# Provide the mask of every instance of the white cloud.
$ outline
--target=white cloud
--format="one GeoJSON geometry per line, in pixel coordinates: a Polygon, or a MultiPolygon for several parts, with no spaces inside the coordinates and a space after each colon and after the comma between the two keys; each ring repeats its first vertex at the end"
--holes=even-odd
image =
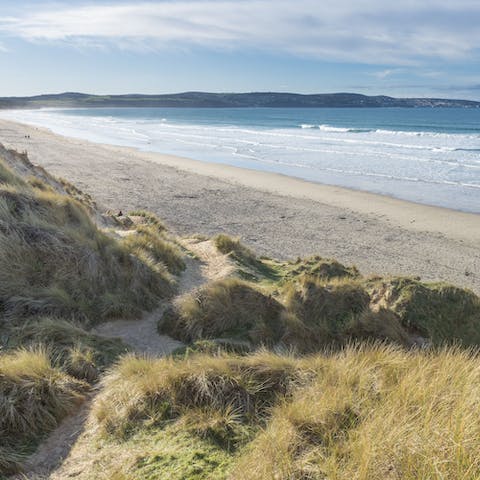
{"type": "MultiPolygon", "coordinates": [[[[32,41],[64,42],[82,46],[103,46],[136,50],[140,49],[185,48],[199,46],[215,49],[256,49],[340,61],[350,61],[374,64],[403,65],[422,63],[425,59],[455,60],[475,57],[480,43],[480,30],[477,25],[480,18],[480,3],[476,0],[424,0],[420,2],[412,0],[399,0],[392,2],[380,0],[222,0],[173,0],[141,3],[98,4],[55,8],[38,4],[16,15],[0,19],[0,32],[32,41]]],[[[394,70],[384,70],[384,78],[394,70]]]]}
{"type": "Polygon", "coordinates": [[[398,68],[394,69],[386,69],[381,71],[373,72],[369,75],[371,75],[379,79],[385,79],[389,77],[393,76],[404,71],[404,69],[398,68]]]}

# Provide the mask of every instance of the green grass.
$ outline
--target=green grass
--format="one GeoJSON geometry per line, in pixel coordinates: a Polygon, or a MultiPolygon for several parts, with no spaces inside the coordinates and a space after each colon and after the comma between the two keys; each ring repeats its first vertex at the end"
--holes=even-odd
{"type": "Polygon", "coordinates": [[[207,439],[194,435],[186,429],[184,424],[180,422],[170,424],[163,427],[153,427],[135,432],[132,436],[125,440],[120,442],[110,438],[97,440],[95,445],[87,445],[84,454],[88,462],[86,468],[76,472],[75,476],[80,480],[156,480],[160,479],[183,480],[218,480],[225,479],[232,466],[234,455],[230,452],[216,445],[207,439]]]}

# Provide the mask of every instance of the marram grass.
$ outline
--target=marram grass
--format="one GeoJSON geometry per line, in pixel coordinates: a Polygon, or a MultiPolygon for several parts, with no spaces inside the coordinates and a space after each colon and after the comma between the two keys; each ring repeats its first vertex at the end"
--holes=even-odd
{"type": "Polygon", "coordinates": [[[80,480],[93,479],[101,456],[102,478],[113,478],[120,474],[131,480],[162,478],[196,478],[279,480],[304,479],[369,480],[424,479],[475,480],[480,477],[480,420],[477,414],[480,404],[480,359],[476,352],[453,347],[430,351],[410,350],[379,344],[367,346],[351,346],[333,352],[298,358],[273,354],[265,351],[248,356],[222,355],[214,357],[200,353],[181,360],[126,357],[106,377],[102,394],[95,401],[93,422],[99,426],[98,434],[103,449],[91,449],[92,459],[91,467],[79,475],[80,480]],[[175,442],[182,442],[182,450],[168,460],[165,456],[175,442]],[[211,459],[212,463],[199,461],[199,470],[191,469],[194,458],[211,459]],[[110,448],[116,452],[115,456],[106,457],[110,448]]]}

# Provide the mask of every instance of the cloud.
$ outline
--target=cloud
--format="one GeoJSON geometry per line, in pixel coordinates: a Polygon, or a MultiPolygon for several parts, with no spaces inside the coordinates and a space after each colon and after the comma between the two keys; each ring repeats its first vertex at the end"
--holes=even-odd
{"type": "Polygon", "coordinates": [[[385,79],[389,77],[393,76],[404,71],[404,69],[398,68],[396,69],[386,69],[381,71],[373,72],[369,75],[371,75],[379,79],[385,79]]]}
{"type": "MultiPolygon", "coordinates": [[[[34,4],[29,8],[8,17],[0,17],[0,33],[30,41],[60,42],[85,47],[102,47],[132,50],[157,50],[167,48],[187,48],[200,47],[217,50],[239,50],[250,49],[337,61],[391,65],[413,65],[434,60],[451,61],[477,57],[480,43],[480,30],[477,24],[480,17],[480,3],[476,0],[422,0],[398,0],[392,3],[381,0],[338,0],[334,2],[313,0],[166,0],[154,2],[135,3],[131,2],[85,4],[80,6],[52,7],[47,4],[34,4]]],[[[392,74],[395,70],[384,70],[382,79],[392,74]]]]}

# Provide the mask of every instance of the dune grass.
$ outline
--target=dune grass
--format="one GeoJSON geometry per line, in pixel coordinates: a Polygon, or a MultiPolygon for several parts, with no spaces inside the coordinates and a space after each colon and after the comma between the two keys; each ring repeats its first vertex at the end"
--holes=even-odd
{"type": "Polygon", "coordinates": [[[153,308],[160,298],[168,297],[173,291],[172,279],[162,264],[157,264],[157,257],[146,261],[133,255],[131,250],[115,239],[107,236],[98,229],[83,206],[71,197],[48,190],[41,190],[28,185],[1,163],[0,204],[0,307],[6,317],[15,318],[40,314],[73,317],[91,324],[113,316],[133,316],[145,309],[153,308]]]}
{"type": "Polygon", "coordinates": [[[102,232],[94,221],[100,218],[94,200],[66,181],[58,181],[30,163],[27,156],[8,151],[8,162],[29,177],[24,178],[13,170],[0,158],[0,349],[0,422],[0,476],[20,468],[20,462],[42,437],[54,428],[63,417],[74,410],[88,389],[88,383],[94,383],[105,368],[128,349],[118,340],[101,338],[90,333],[86,329],[108,318],[139,316],[142,312],[153,308],[173,294],[175,283],[172,273],[178,273],[183,267],[182,255],[160,227],[160,223],[138,226],[138,240],[136,246],[102,232]]]}
{"type": "Polygon", "coordinates": [[[233,479],[268,479],[315,478],[373,480],[406,479],[477,479],[480,474],[480,422],[476,414],[480,402],[479,377],[480,372],[478,355],[472,352],[450,349],[433,352],[408,352],[385,347],[350,349],[330,357],[313,357],[311,367],[318,373],[311,385],[296,392],[291,401],[280,403],[273,412],[269,425],[252,443],[236,468],[233,479]]]}
{"type": "Polygon", "coordinates": [[[375,279],[366,284],[372,298],[372,302],[381,307],[388,308],[397,314],[403,327],[408,330],[429,338],[434,344],[460,342],[465,345],[480,345],[480,298],[471,291],[443,283],[424,283],[416,279],[399,277],[390,279],[375,279]]]}
{"type": "Polygon", "coordinates": [[[480,362],[477,352],[453,347],[429,351],[404,349],[381,344],[348,347],[332,352],[303,357],[284,356],[262,351],[248,356],[195,354],[183,359],[148,359],[131,356],[123,358],[105,379],[104,390],[95,401],[93,422],[99,427],[98,434],[104,448],[92,450],[92,467],[78,476],[82,480],[90,479],[100,463],[103,471],[97,478],[152,479],[161,471],[165,478],[204,479],[316,479],[357,480],[477,479],[480,474],[480,421],[476,413],[480,405],[480,362]]]}
{"type": "Polygon", "coordinates": [[[209,284],[193,294],[187,296],[165,313],[159,324],[159,330],[187,342],[208,338],[232,338],[248,340],[255,344],[273,342],[280,339],[277,335],[281,334],[280,323],[280,314],[283,308],[272,296],[263,293],[254,286],[236,278],[230,278],[209,284]]]}
{"type": "Polygon", "coordinates": [[[139,217],[142,219],[142,223],[156,228],[159,233],[167,231],[166,227],[162,221],[153,213],[145,210],[135,210],[128,213],[129,217],[139,217]]]}
{"type": "MultiPolygon", "coordinates": [[[[226,442],[231,441],[228,431],[235,435],[235,423],[248,423],[259,419],[276,400],[277,396],[285,396],[300,378],[293,359],[263,351],[253,356],[235,357],[224,355],[213,357],[207,354],[194,355],[179,361],[172,358],[156,359],[143,358],[130,355],[122,358],[118,364],[104,379],[104,389],[97,399],[93,412],[102,432],[122,439],[140,427],[158,425],[170,419],[180,417],[187,411],[195,411],[201,415],[208,415],[213,422],[203,421],[205,435],[214,424],[218,426],[219,432],[210,432],[220,438],[225,435],[226,442]],[[218,415],[222,415],[222,422],[215,422],[218,415]]],[[[195,428],[199,429],[201,424],[197,423],[195,428]]]]}
{"type": "MultiPolygon", "coordinates": [[[[174,293],[174,277],[185,268],[184,252],[154,213],[135,211],[119,223],[129,230],[120,238],[106,235],[94,223],[95,201],[65,181],[58,182],[43,171],[39,177],[22,178],[0,161],[0,340],[8,350],[0,352],[0,476],[20,470],[23,459],[67,415],[74,411],[96,381],[100,392],[93,404],[90,427],[95,432],[84,447],[85,465],[74,474],[80,480],[128,480],[179,479],[372,480],[456,479],[475,480],[480,478],[480,359],[478,351],[464,347],[480,345],[480,299],[473,292],[443,284],[427,284],[411,278],[363,278],[356,268],[317,256],[290,262],[259,258],[237,239],[222,234],[213,239],[217,248],[237,263],[237,277],[215,281],[175,301],[159,321],[159,330],[189,344],[169,358],[150,358],[129,354],[121,341],[95,336],[87,328],[110,317],[136,315],[174,293]]],[[[20,159],[28,168],[28,159],[24,154],[20,159]]]]}
{"type": "Polygon", "coordinates": [[[63,319],[48,317],[29,319],[12,330],[12,336],[10,340],[10,348],[25,346],[36,346],[41,345],[45,347],[53,363],[75,378],[93,383],[97,380],[100,373],[120,356],[128,351],[128,347],[121,340],[104,338],[95,335],[74,324],[63,319]]]}
{"type": "MultiPolygon", "coordinates": [[[[341,346],[355,340],[383,340],[407,347],[445,344],[480,345],[480,298],[471,291],[445,284],[425,283],[415,279],[399,277],[387,278],[363,278],[354,267],[345,267],[339,263],[315,257],[302,261],[277,264],[277,276],[246,281],[234,277],[214,282],[191,294],[183,297],[159,320],[159,330],[185,342],[226,338],[248,341],[251,346],[265,345],[292,348],[301,353],[313,353],[326,347],[341,346]]],[[[269,259],[261,262],[273,264],[269,259]]]]}
{"type": "Polygon", "coordinates": [[[153,262],[155,264],[163,264],[171,274],[180,274],[185,268],[185,264],[182,253],[178,247],[173,241],[166,237],[162,230],[159,231],[159,226],[155,224],[137,225],[134,232],[123,239],[123,245],[130,251],[136,254],[136,256],[148,262],[153,262]]]}
{"type": "Polygon", "coordinates": [[[17,471],[20,467],[19,463],[23,457],[38,439],[57,426],[60,420],[75,409],[83,399],[88,389],[88,385],[84,382],[77,380],[53,366],[47,351],[43,349],[20,349],[13,352],[0,355],[0,475],[17,471]]]}

